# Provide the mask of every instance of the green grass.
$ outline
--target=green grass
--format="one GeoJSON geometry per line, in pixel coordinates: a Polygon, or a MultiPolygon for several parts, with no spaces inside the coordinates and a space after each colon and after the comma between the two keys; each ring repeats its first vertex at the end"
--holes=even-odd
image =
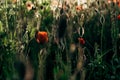
{"type": "Polygon", "coordinates": [[[95,11],[95,5],[93,5],[93,8],[89,8],[88,10],[83,10],[78,13],[74,13],[77,12],[73,9],[71,8],[66,12],[69,14],[73,15],[69,17],[65,34],[63,38],[61,39],[58,38],[58,28],[59,18],[56,19],[57,15],[60,15],[59,10],[60,9],[56,10],[56,14],[53,13],[50,9],[50,5],[49,3],[35,4],[36,10],[31,9],[33,10],[28,11],[25,4],[26,0],[18,2],[17,4],[13,4],[10,0],[6,1],[6,3],[2,4],[0,7],[0,80],[23,80],[21,74],[24,74],[24,67],[21,67],[22,65],[26,66],[29,64],[26,62],[30,62],[30,64],[34,70],[34,80],[120,80],[119,74],[120,75],[119,69],[120,71],[120,48],[119,50],[120,44],[120,37],[118,36],[120,33],[120,20],[116,18],[118,14],[119,15],[120,10],[115,3],[115,6],[114,6],[106,4],[105,3],[106,7],[95,4],[98,8],[98,12],[95,11]],[[37,30],[42,31],[46,31],[48,34],[49,41],[45,44],[38,44],[35,38],[35,33],[37,30]],[[83,37],[85,40],[85,44],[83,45],[78,42],[78,37],[83,37]],[[79,31],[77,30],[81,27],[85,28],[84,29],[84,35],[81,36],[81,30],[79,31]],[[70,49],[71,44],[75,44],[75,49],[71,51],[71,47],[70,49]],[[39,16],[37,18],[35,12],[38,12],[39,16]],[[43,9],[40,8],[41,4],[43,7],[43,9]],[[80,18],[84,13],[84,17],[80,18]],[[57,44],[57,39],[59,40],[57,44]],[[9,6],[11,7],[6,7],[9,6]],[[19,64],[22,63],[24,64],[19,64]]]}

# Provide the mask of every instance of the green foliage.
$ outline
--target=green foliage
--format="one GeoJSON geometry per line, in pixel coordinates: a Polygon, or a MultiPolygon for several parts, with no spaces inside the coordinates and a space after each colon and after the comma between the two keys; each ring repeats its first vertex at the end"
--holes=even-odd
{"type": "MultiPolygon", "coordinates": [[[[14,63],[17,61],[24,60],[24,58],[20,59],[18,55],[22,55],[25,57],[27,56],[32,65],[32,66],[35,70],[35,76],[33,77],[43,77],[47,78],[46,74],[48,74],[48,77],[52,77],[49,75],[53,74],[52,76],[56,80],[69,80],[72,74],[72,68],[71,70],[72,65],[74,65],[76,71],[76,65],[78,64],[72,64],[71,58],[75,58],[75,63],[78,63],[78,58],[79,58],[78,54],[82,54],[77,51],[78,46],[80,46],[85,49],[85,52],[86,60],[83,65],[83,66],[86,71],[86,80],[120,80],[119,74],[120,75],[119,69],[120,71],[120,60],[119,51],[120,51],[118,47],[120,47],[118,34],[120,34],[120,30],[119,26],[120,24],[120,20],[116,19],[117,16],[120,10],[116,10],[114,16],[114,8],[106,8],[102,10],[98,8],[98,12],[97,10],[96,12],[94,8],[88,10],[84,10],[79,13],[76,13],[71,11],[72,17],[70,16],[68,20],[68,24],[67,28],[72,27],[73,30],[68,30],[69,32],[66,32],[66,36],[61,40],[57,40],[56,37],[58,33],[57,30],[58,24],[58,20],[52,16],[55,16],[60,15],[58,9],[57,15],[55,15],[52,11],[50,7],[50,3],[48,2],[44,2],[41,4],[34,4],[35,9],[36,10],[32,9],[29,11],[27,10],[26,5],[26,0],[23,0],[16,4],[9,2],[7,4],[3,4],[3,8],[1,5],[0,8],[0,80],[13,80],[14,75],[16,75],[17,71],[15,70],[14,63]],[[43,31],[47,31],[48,33],[49,38],[49,42],[45,44],[38,44],[35,38],[35,34],[37,30],[43,31]],[[77,33],[82,31],[77,30],[81,27],[82,27],[84,28],[85,32],[83,36],[85,39],[85,45],[82,45],[78,44],[78,37],[82,37],[81,36],[81,35],[77,33]],[[70,51],[70,46],[73,42],[75,45],[75,50],[72,54],[70,51]],[[52,69],[48,71],[46,71],[46,67],[52,69]],[[83,13],[84,15],[84,19],[80,17],[83,13]],[[68,37],[69,33],[70,31],[71,33],[69,39],[68,37]],[[37,72],[39,73],[40,76],[37,76],[37,72]],[[47,72],[51,72],[52,73],[47,73],[47,72]],[[38,12],[37,16],[36,12],[38,12]],[[42,6],[43,8],[40,7],[42,6]],[[63,59],[66,58],[65,60],[63,59]]],[[[30,0],[33,2],[36,0],[30,0]]],[[[24,62],[25,65],[28,62],[24,62]]]]}
{"type": "Polygon", "coordinates": [[[50,6],[43,6],[44,8],[43,9],[45,10],[41,11],[40,11],[42,23],[41,21],[41,30],[46,30],[44,31],[48,30],[51,31],[51,26],[53,23],[53,16],[52,12],[50,8],[50,6]]]}
{"type": "Polygon", "coordinates": [[[3,32],[3,25],[1,21],[0,22],[0,32],[3,32]]]}
{"type": "Polygon", "coordinates": [[[2,39],[0,39],[0,53],[1,51],[0,56],[0,66],[2,73],[1,71],[2,75],[0,75],[0,79],[5,80],[9,79],[12,80],[13,76],[13,75],[15,72],[14,66],[15,58],[16,51],[15,48],[15,44],[14,46],[15,42],[14,44],[15,41],[9,39],[7,34],[3,32],[4,33],[1,33],[0,37],[1,35],[2,39]]]}

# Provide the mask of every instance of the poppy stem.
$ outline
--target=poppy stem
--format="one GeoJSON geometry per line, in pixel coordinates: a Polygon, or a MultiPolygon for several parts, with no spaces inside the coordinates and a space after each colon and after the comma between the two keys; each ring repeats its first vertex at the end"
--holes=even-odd
{"type": "Polygon", "coordinates": [[[37,29],[39,32],[41,21],[41,17],[39,16],[37,23],[37,29]]]}
{"type": "Polygon", "coordinates": [[[101,15],[100,20],[101,26],[102,24],[101,33],[101,55],[103,51],[103,49],[102,51],[103,47],[103,37],[104,27],[105,19],[103,15],[101,15]]]}
{"type": "Polygon", "coordinates": [[[6,21],[6,30],[8,33],[8,20],[7,13],[8,15],[7,11],[8,5],[7,0],[5,0],[5,7],[6,11],[5,15],[6,21]]]}

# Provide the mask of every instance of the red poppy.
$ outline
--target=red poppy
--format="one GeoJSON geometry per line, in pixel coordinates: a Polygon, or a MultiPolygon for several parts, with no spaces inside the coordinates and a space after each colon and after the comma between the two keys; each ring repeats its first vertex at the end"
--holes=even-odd
{"type": "Polygon", "coordinates": [[[120,9],[120,1],[118,1],[117,4],[120,9]]]}
{"type": "Polygon", "coordinates": [[[47,32],[43,31],[38,31],[36,34],[36,40],[38,43],[42,43],[43,44],[48,42],[48,36],[47,32]]]}
{"type": "Polygon", "coordinates": [[[76,10],[78,11],[82,10],[82,6],[76,6],[76,10]]]}
{"type": "Polygon", "coordinates": [[[120,13],[117,17],[118,20],[120,20],[120,13]]]}
{"type": "Polygon", "coordinates": [[[83,45],[85,44],[85,42],[84,38],[78,38],[79,43],[83,45]]]}
{"type": "Polygon", "coordinates": [[[34,5],[31,1],[27,1],[26,3],[26,7],[29,12],[34,6],[34,5]]]}

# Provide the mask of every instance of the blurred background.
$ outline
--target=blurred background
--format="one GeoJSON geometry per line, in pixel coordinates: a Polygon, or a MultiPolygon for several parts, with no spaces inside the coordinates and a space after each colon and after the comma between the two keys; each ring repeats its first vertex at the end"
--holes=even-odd
{"type": "Polygon", "coordinates": [[[73,0],[16,0],[0,0],[0,80],[120,80],[120,74],[119,69],[120,71],[120,1],[118,0],[73,0]]]}

